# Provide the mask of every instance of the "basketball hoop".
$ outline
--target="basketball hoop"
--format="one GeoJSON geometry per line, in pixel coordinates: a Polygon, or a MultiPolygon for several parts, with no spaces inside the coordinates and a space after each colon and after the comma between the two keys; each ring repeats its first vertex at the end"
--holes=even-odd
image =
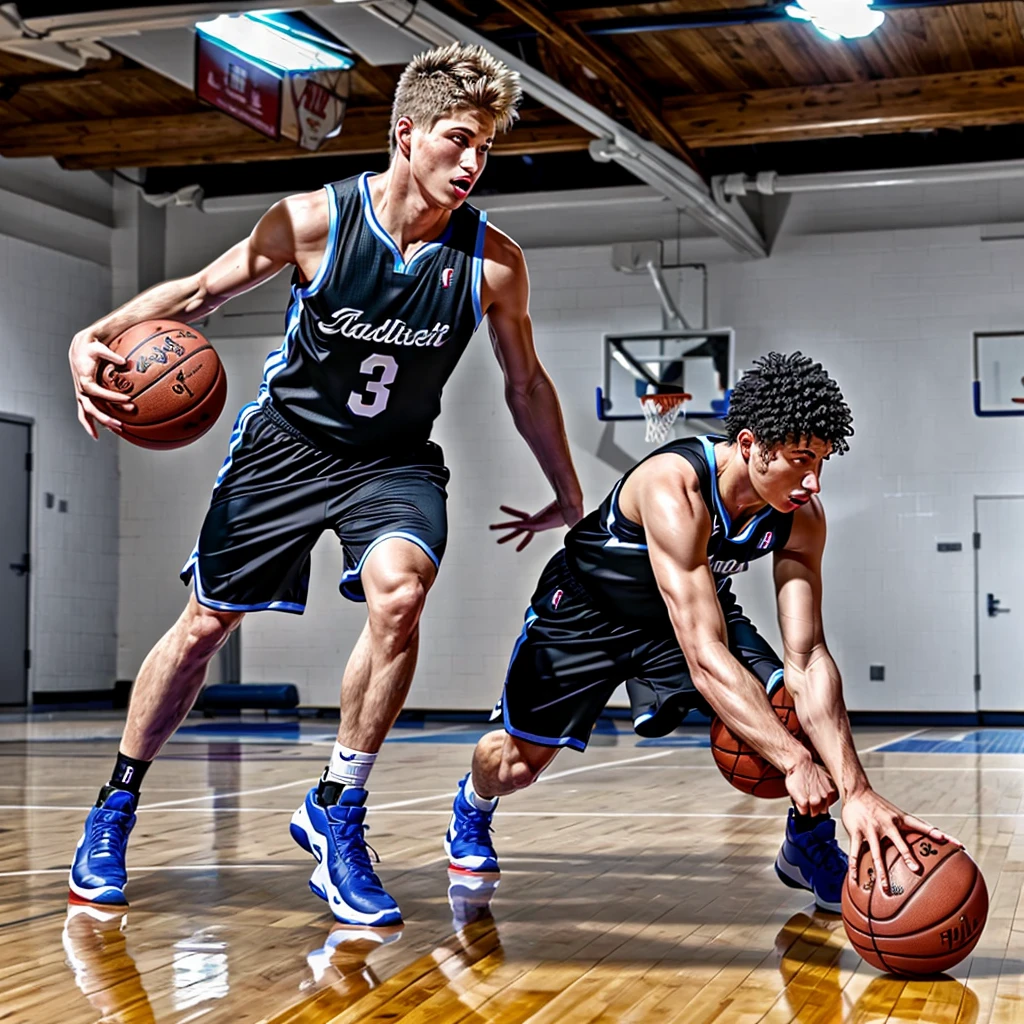
{"type": "Polygon", "coordinates": [[[639,397],[646,421],[645,442],[661,445],[666,442],[677,418],[682,413],[685,419],[685,403],[693,397],[685,392],[674,392],[676,393],[646,394],[639,397]]]}

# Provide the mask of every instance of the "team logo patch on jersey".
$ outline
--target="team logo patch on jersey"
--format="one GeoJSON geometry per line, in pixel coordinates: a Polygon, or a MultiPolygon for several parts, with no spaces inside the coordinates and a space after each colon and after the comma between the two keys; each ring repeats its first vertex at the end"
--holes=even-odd
{"type": "Polygon", "coordinates": [[[454,276],[454,268],[449,267],[443,269],[441,272],[441,284],[442,288],[446,289],[450,287],[454,276]]]}
{"type": "Polygon", "coordinates": [[[552,607],[553,609],[557,609],[559,604],[563,597],[564,593],[562,589],[558,589],[554,594],[551,601],[552,607]]]}
{"type": "Polygon", "coordinates": [[[768,530],[757,545],[758,550],[767,550],[771,545],[773,538],[773,532],[768,530]]]}

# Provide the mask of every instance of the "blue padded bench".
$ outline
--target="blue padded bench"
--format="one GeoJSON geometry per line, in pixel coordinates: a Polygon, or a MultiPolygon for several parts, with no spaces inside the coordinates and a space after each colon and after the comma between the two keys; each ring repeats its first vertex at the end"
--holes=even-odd
{"type": "Polygon", "coordinates": [[[199,705],[205,714],[209,715],[216,711],[233,711],[245,709],[258,709],[266,711],[270,709],[288,710],[297,707],[299,703],[299,695],[296,685],[291,683],[237,684],[235,683],[209,685],[200,694],[199,705]]]}

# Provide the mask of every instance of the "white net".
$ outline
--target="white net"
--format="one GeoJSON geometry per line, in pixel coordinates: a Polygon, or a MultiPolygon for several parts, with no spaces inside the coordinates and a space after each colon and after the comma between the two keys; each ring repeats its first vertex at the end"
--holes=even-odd
{"type": "Polygon", "coordinates": [[[690,395],[681,393],[677,394],[653,394],[641,396],[641,403],[646,421],[645,442],[661,445],[666,442],[678,417],[683,414],[685,419],[685,404],[690,395]]]}

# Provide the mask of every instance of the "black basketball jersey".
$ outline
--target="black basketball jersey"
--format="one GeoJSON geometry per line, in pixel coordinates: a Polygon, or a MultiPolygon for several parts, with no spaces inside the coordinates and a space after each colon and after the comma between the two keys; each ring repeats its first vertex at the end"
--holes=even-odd
{"type": "MultiPolygon", "coordinates": [[[[568,533],[565,544],[567,564],[574,576],[606,611],[626,621],[664,622],[669,617],[650,563],[644,528],[623,516],[618,505],[618,495],[631,470],[618,483],[599,508],[586,516],[568,533]]],[[[729,587],[731,575],[747,570],[750,562],[786,545],[792,525],[792,513],[781,513],[768,506],[735,530],[718,492],[715,444],[726,439],[711,435],[672,441],[653,452],[647,458],[670,452],[685,458],[697,472],[701,495],[712,520],[712,532],[707,545],[707,557],[720,595],[729,587]]]]}
{"type": "Polygon", "coordinates": [[[466,204],[453,212],[443,235],[419,248],[406,263],[397,245],[375,217],[366,174],[325,186],[330,208],[329,235],[323,259],[313,280],[303,286],[294,272],[284,343],[266,359],[260,397],[303,434],[329,449],[340,445],[391,448],[425,442],[439,411],[442,390],[482,317],[481,290],[486,214],[466,204]]]}

